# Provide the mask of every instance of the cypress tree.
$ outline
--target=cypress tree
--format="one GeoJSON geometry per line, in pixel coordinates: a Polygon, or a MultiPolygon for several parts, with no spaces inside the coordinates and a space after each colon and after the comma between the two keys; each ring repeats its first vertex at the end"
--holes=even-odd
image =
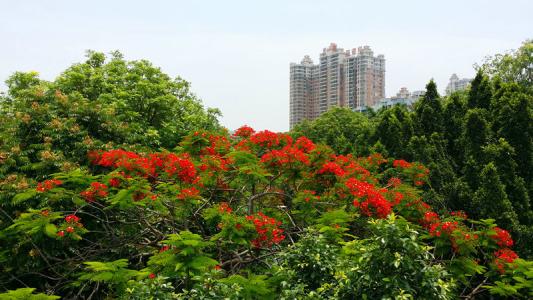
{"type": "Polygon", "coordinates": [[[491,101],[492,95],[492,87],[489,78],[485,75],[479,70],[471,84],[468,100],[468,108],[480,108],[489,109],[491,101]]]}
{"type": "Polygon", "coordinates": [[[436,85],[434,81],[432,79],[426,86],[426,92],[424,96],[417,104],[415,109],[417,124],[417,131],[418,135],[423,135],[430,136],[433,132],[442,133],[443,131],[443,110],[439,94],[438,94],[436,85]]]}
{"type": "Polygon", "coordinates": [[[517,216],[505,191],[505,187],[502,183],[498,174],[498,171],[493,163],[488,163],[483,169],[480,175],[480,185],[474,195],[472,211],[480,218],[490,218],[495,219],[500,226],[512,229],[516,228],[517,222],[517,216]]]}

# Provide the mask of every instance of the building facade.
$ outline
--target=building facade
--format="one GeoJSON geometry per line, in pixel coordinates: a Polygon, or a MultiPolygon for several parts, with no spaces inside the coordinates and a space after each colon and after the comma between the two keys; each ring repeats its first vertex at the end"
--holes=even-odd
{"type": "Polygon", "coordinates": [[[365,46],[346,51],[332,42],[328,48],[324,48],[320,56],[318,64],[314,64],[310,57],[306,55],[300,64],[290,63],[290,129],[300,122],[306,119],[313,120],[334,106],[347,107],[355,110],[359,110],[376,105],[379,101],[385,97],[385,59],[383,55],[375,56],[369,46],[365,46]]]}
{"type": "Polygon", "coordinates": [[[396,95],[392,97],[388,98],[384,98],[378,101],[378,103],[370,107],[376,111],[383,108],[388,108],[392,107],[396,105],[406,105],[408,109],[412,109],[415,102],[419,100],[419,99],[425,95],[425,91],[415,91],[411,93],[406,87],[402,87],[396,95]]]}
{"type": "Polygon", "coordinates": [[[465,90],[470,84],[472,80],[472,79],[467,78],[459,79],[459,78],[456,74],[452,74],[452,75],[446,88],[446,95],[451,95],[453,92],[461,90],[465,90]]]}

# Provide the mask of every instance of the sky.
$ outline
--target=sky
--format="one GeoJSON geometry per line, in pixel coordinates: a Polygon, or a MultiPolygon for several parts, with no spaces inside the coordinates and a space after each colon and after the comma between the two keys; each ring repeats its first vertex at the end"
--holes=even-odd
{"type": "MultiPolygon", "coordinates": [[[[368,44],[376,54],[384,54],[386,59],[386,96],[394,95],[403,86],[412,91],[423,89],[426,83],[433,77],[442,93],[452,73],[457,73],[460,78],[475,76],[473,64],[482,62],[484,57],[518,48],[525,39],[533,38],[533,0],[452,0],[444,1],[422,0],[359,1],[309,0],[305,1],[277,0],[262,1],[244,0],[183,1],[39,0],[0,0],[0,81],[5,81],[14,71],[38,71],[43,79],[52,80],[71,64],[83,61],[86,49],[107,52],[119,49],[128,60],[147,59],[173,77],[179,76],[191,82],[193,91],[207,107],[217,107],[223,112],[222,124],[232,130],[246,124],[258,129],[285,131],[289,128],[289,63],[299,61],[307,54],[317,61],[320,52],[332,42],[346,50],[368,44]]],[[[0,90],[5,91],[6,86],[0,83],[0,90]]]]}

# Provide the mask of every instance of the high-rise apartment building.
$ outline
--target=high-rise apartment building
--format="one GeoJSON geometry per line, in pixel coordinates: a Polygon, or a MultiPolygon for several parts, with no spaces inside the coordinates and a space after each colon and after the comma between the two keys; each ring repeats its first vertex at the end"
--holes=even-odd
{"type": "Polygon", "coordinates": [[[375,56],[369,46],[360,47],[345,51],[332,42],[329,47],[323,49],[318,64],[314,64],[309,56],[305,56],[300,64],[291,63],[290,68],[290,127],[292,128],[298,123],[306,119],[314,119],[334,106],[348,107],[355,110],[373,106],[381,99],[385,97],[385,60],[383,55],[375,56]]]}
{"type": "Polygon", "coordinates": [[[452,75],[446,88],[446,94],[449,95],[456,91],[463,90],[465,90],[470,84],[472,80],[472,79],[467,78],[459,79],[459,78],[456,74],[452,74],[452,75]]]}

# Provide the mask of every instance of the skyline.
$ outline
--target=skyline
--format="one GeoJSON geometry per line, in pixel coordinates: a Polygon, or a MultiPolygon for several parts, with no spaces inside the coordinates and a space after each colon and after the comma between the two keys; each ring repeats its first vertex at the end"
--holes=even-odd
{"type": "Polygon", "coordinates": [[[232,130],[245,123],[257,129],[284,131],[289,128],[289,66],[291,62],[298,62],[307,54],[316,62],[321,49],[333,42],[346,47],[369,45],[376,54],[384,54],[386,59],[386,97],[393,95],[402,87],[407,87],[410,91],[423,89],[429,79],[434,78],[442,95],[451,75],[455,73],[462,78],[474,76],[473,64],[482,62],[484,57],[520,47],[521,43],[531,37],[533,22],[527,13],[533,10],[532,1],[507,1],[505,7],[494,1],[449,1],[428,6],[424,1],[410,1],[406,3],[383,1],[370,3],[341,1],[320,2],[316,1],[273,1],[251,4],[245,1],[230,1],[222,3],[206,1],[199,3],[158,1],[146,6],[136,1],[94,2],[88,3],[26,1],[18,3],[0,2],[0,35],[5,42],[0,51],[0,90],[5,91],[4,81],[15,71],[38,71],[43,79],[52,80],[71,64],[82,61],[87,49],[105,52],[120,50],[128,60],[147,59],[172,77],[180,76],[191,83],[193,91],[207,107],[218,107],[223,113],[222,124],[232,130]]]}

